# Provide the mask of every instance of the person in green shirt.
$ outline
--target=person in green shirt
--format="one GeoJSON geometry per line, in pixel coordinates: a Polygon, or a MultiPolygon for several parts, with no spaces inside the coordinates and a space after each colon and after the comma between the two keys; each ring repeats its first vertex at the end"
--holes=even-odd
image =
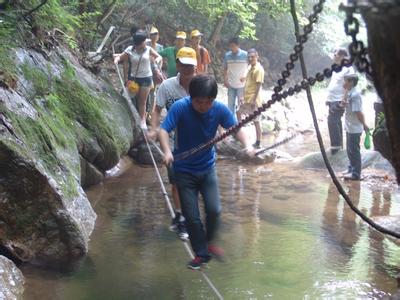
{"type": "Polygon", "coordinates": [[[179,49],[185,46],[186,38],[186,33],[182,31],[179,31],[176,33],[175,46],[165,48],[161,51],[158,53],[164,58],[166,58],[167,64],[167,70],[168,78],[173,77],[177,75],[176,64],[176,55],[179,49]]]}

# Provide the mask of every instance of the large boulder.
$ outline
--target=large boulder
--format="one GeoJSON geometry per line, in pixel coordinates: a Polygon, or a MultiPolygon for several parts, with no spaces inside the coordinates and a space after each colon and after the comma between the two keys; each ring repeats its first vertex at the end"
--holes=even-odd
{"type": "Polygon", "coordinates": [[[217,152],[219,156],[219,159],[233,159],[248,162],[255,164],[260,165],[273,162],[276,157],[275,152],[267,151],[259,155],[253,157],[249,157],[244,150],[242,145],[236,140],[232,137],[228,137],[220,142],[216,146],[217,152]]]}
{"type": "Polygon", "coordinates": [[[379,95],[383,101],[385,112],[386,123],[389,135],[391,150],[391,161],[397,173],[397,181],[400,182],[400,100],[400,72],[398,67],[400,63],[400,7],[397,1],[365,1],[367,5],[381,7],[376,9],[365,9],[361,10],[367,26],[368,40],[368,54],[371,59],[372,73],[375,86],[379,95]]]}
{"type": "Polygon", "coordinates": [[[31,50],[19,49],[9,54],[15,59],[17,78],[15,89],[0,87],[0,244],[5,247],[12,256],[22,261],[45,265],[66,261],[80,256],[87,252],[89,238],[94,226],[96,216],[82,187],[99,182],[104,176],[105,171],[113,168],[128,151],[138,134],[137,121],[137,113],[127,101],[115,92],[111,85],[84,69],[69,51],[61,47],[47,56],[31,50]]]}
{"type": "MultiPolygon", "coordinates": [[[[394,174],[394,170],[390,163],[377,151],[365,150],[361,150],[362,164],[362,168],[372,167],[377,169],[381,169],[391,174],[394,174]]],[[[326,169],[325,164],[321,152],[312,152],[302,157],[297,159],[296,163],[297,167],[308,169],[326,169]]],[[[328,159],[330,163],[334,170],[339,171],[343,171],[347,169],[349,163],[347,155],[346,150],[341,150],[333,155],[329,152],[327,152],[328,159]]]]}
{"type": "Polygon", "coordinates": [[[21,299],[24,289],[24,278],[21,271],[17,268],[13,262],[5,257],[0,255],[0,299],[12,300],[17,299],[21,299]]]}

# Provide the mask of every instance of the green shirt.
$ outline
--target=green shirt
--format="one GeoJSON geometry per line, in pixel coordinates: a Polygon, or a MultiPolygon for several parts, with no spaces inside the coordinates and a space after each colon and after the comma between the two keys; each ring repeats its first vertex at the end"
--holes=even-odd
{"type": "Polygon", "coordinates": [[[173,77],[177,75],[176,64],[176,54],[178,50],[177,51],[176,47],[168,47],[166,48],[165,48],[161,51],[159,53],[162,57],[167,58],[167,68],[168,78],[173,77]]]}

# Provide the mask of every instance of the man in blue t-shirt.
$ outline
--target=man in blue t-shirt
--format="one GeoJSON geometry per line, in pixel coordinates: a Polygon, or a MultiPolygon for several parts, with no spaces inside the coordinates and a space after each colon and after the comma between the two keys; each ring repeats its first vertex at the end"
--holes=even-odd
{"type": "MultiPolygon", "coordinates": [[[[215,165],[216,156],[214,146],[196,153],[186,158],[174,161],[174,157],[206,142],[214,137],[219,125],[227,129],[235,125],[237,120],[225,105],[215,100],[218,89],[215,79],[208,75],[196,75],[189,84],[189,96],[175,102],[171,107],[161,127],[159,134],[159,139],[165,155],[165,161],[167,165],[173,163],[175,178],[181,202],[182,211],[185,218],[191,244],[196,257],[186,265],[192,269],[199,269],[211,259],[211,255],[221,258],[224,251],[212,244],[218,226],[221,209],[215,165]],[[206,216],[206,230],[204,230],[201,220],[198,203],[198,197],[199,191],[203,198],[206,216]],[[176,129],[174,154],[172,154],[169,142],[169,133],[176,129]]],[[[254,155],[254,150],[248,143],[243,131],[239,130],[236,135],[237,139],[241,142],[250,156],[254,155]]]]}

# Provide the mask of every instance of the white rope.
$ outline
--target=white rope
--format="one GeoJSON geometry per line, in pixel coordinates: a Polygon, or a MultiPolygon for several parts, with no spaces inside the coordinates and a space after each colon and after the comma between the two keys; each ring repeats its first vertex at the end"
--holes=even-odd
{"type": "MultiPolygon", "coordinates": [[[[172,218],[175,218],[175,213],[168,195],[163,182],[152,152],[145,132],[142,131],[146,145],[148,149],[155,171],[161,187],[162,194],[163,194],[172,218]]],[[[216,295],[218,299],[224,299],[220,292],[218,290],[209,278],[204,271],[200,270],[200,272],[206,282],[216,295]]],[[[126,87],[124,85],[123,79],[119,68],[117,64],[115,65],[120,82],[123,89],[123,95],[128,101],[130,101],[126,87]]],[[[194,256],[187,242],[183,241],[184,248],[185,248],[190,258],[194,260],[194,256]]],[[[150,140],[152,144],[163,157],[165,155],[160,148],[151,140],[150,140]]],[[[115,53],[114,48],[112,46],[113,53],[115,53]]]]}
{"type": "MultiPolygon", "coordinates": [[[[167,193],[155,160],[151,149],[145,132],[143,132],[143,134],[151,159],[159,181],[161,187],[162,193],[163,194],[168,207],[172,218],[175,218],[175,213],[172,207],[171,202],[167,193]]],[[[218,298],[219,299],[224,299],[220,292],[218,290],[209,278],[205,273],[204,271],[200,270],[201,273],[203,277],[207,283],[214,292],[218,298]]],[[[194,259],[194,256],[187,242],[183,240],[183,244],[188,254],[191,259],[194,259]]],[[[162,156],[164,156],[164,154],[158,146],[152,141],[150,142],[155,146],[162,156]]]]}

